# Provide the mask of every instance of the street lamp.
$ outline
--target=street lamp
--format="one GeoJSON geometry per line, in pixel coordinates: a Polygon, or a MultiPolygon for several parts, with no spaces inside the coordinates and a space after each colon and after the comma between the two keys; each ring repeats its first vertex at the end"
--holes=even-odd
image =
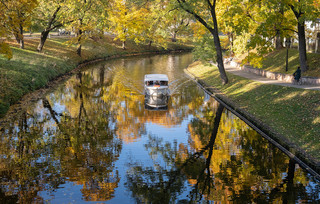
{"type": "Polygon", "coordinates": [[[285,43],[287,49],[286,60],[286,73],[288,70],[288,50],[291,44],[291,42],[290,37],[287,37],[285,43]]]}

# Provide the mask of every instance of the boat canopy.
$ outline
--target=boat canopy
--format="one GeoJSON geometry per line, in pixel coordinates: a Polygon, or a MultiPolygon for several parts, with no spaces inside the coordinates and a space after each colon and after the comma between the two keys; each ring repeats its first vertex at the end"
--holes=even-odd
{"type": "Polygon", "coordinates": [[[144,76],[146,77],[144,79],[145,83],[147,81],[168,81],[168,79],[167,75],[163,74],[148,74],[144,76]]]}

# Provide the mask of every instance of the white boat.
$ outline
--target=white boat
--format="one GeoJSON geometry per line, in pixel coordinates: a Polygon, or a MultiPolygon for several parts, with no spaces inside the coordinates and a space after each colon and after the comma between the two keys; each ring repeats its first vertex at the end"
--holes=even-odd
{"type": "Polygon", "coordinates": [[[145,109],[150,110],[167,110],[168,108],[168,100],[169,96],[166,96],[164,95],[160,97],[159,96],[155,96],[145,95],[145,109]]]}
{"type": "Polygon", "coordinates": [[[163,74],[148,74],[146,75],[145,75],[144,79],[145,95],[154,96],[167,96],[170,94],[168,84],[168,79],[167,75],[163,74]]]}

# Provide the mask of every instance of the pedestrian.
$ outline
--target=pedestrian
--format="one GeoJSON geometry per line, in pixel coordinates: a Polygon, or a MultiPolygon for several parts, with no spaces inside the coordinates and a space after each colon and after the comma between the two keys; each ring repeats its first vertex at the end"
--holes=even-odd
{"type": "Polygon", "coordinates": [[[299,84],[299,83],[301,76],[301,70],[299,65],[297,69],[293,74],[294,78],[294,79],[297,84],[299,84]]]}

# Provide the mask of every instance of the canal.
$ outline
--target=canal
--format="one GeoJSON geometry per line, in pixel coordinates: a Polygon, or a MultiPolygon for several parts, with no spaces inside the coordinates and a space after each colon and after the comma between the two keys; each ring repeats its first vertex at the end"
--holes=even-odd
{"type": "Polygon", "coordinates": [[[0,203],[80,203],[91,201],[110,203],[226,203],[230,202],[243,203],[301,203],[320,202],[320,184],[301,167],[262,137],[245,123],[208,95],[184,74],[183,69],[192,62],[192,54],[148,56],[120,59],[99,63],[85,68],[19,113],[19,117],[8,118],[6,125],[0,128],[0,203]],[[166,102],[167,106],[159,108],[150,107],[143,93],[143,75],[152,73],[168,74],[170,82],[171,95],[166,102]]]}

